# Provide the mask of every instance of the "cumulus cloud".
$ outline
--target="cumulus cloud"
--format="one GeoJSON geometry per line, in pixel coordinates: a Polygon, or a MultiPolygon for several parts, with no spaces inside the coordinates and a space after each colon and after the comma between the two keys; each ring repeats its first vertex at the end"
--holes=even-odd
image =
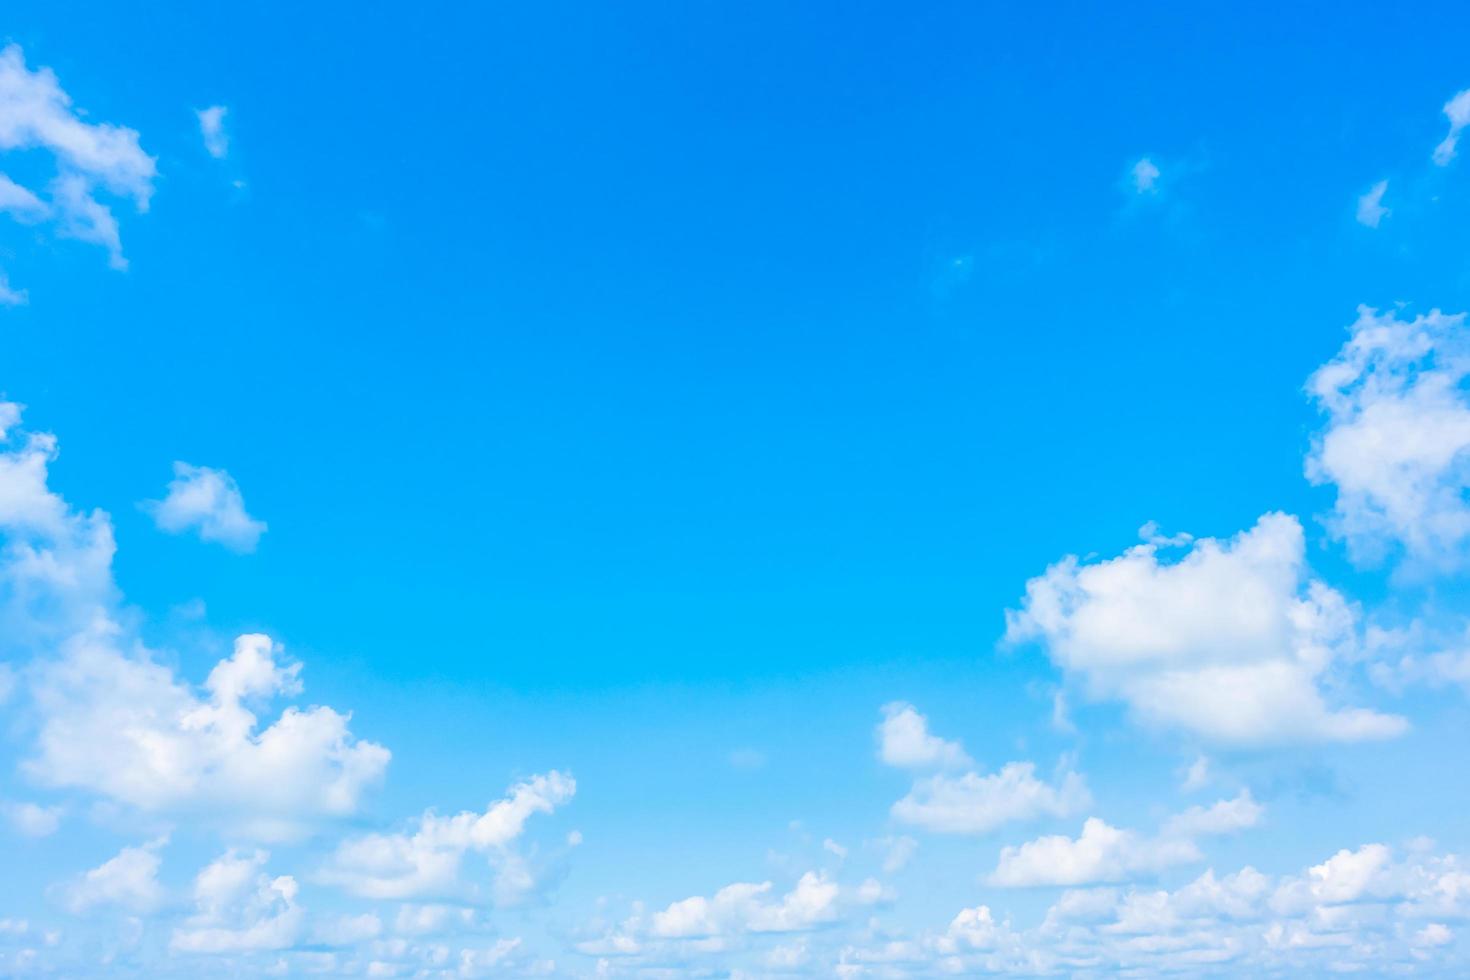
{"type": "Polygon", "coordinates": [[[175,478],[169,483],[164,500],[146,502],[144,506],[161,530],[174,534],[195,530],[203,541],[218,542],[233,551],[244,553],[254,550],[268,525],[251,517],[246,511],[242,495],[234,479],[224,470],[175,462],[173,466],[175,478]]]}
{"type": "Polygon", "coordinates": [[[271,876],[263,870],[270,855],[262,850],[243,855],[232,849],[202,869],[196,878],[192,889],[196,912],[173,932],[169,945],[175,951],[206,954],[222,954],[284,949],[296,944],[305,929],[305,913],[296,903],[298,885],[292,876],[271,876]]]}
{"type": "Polygon", "coordinates": [[[381,777],[390,757],[386,748],[352,737],[348,716],[328,707],[288,708],[262,729],[256,711],[270,701],[300,692],[300,665],[283,661],[278,645],[258,633],[237,638],[232,655],[215,665],[200,691],[154,659],[122,617],[111,571],[114,538],[106,513],[78,513],[48,487],[48,467],[56,454],[56,440],[48,434],[19,433],[19,410],[13,406],[0,413],[11,446],[0,454],[0,653],[28,661],[26,692],[36,740],[22,769],[41,785],[82,789],[146,811],[183,813],[227,821],[237,832],[265,837],[291,836],[319,819],[350,815],[381,777]]]}
{"type": "Polygon", "coordinates": [[[379,782],[389,760],[389,751],[378,744],[354,739],[348,728],[349,717],[324,706],[288,708],[264,730],[247,704],[299,692],[298,664],[285,665],[276,660],[277,647],[263,634],[238,637],[233,654],[212,669],[201,697],[163,666],[120,654],[105,635],[87,634],[66,642],[62,659],[40,667],[32,693],[41,719],[34,756],[25,763],[26,772],[45,785],[86,789],[145,810],[213,811],[239,832],[267,839],[295,836],[316,819],[348,816],[356,810],[365,791],[379,782]]]}
{"type": "Polygon", "coordinates": [[[1091,562],[1068,556],[1028,583],[1021,609],[1006,612],[1008,642],[1038,641],[1056,664],[1081,683],[1092,699],[1120,699],[1145,724],[1180,729],[1223,743],[1261,743],[1312,740],[1346,741],[1390,737],[1405,730],[1403,719],[1360,708],[1329,708],[1318,682],[1354,643],[1354,613],[1340,594],[1309,575],[1304,558],[1304,535],[1296,517],[1273,512],[1230,540],[1199,539],[1175,562],[1162,561],[1158,544],[1139,544],[1116,558],[1091,562]]]}
{"type": "Polygon", "coordinates": [[[195,110],[205,148],[213,158],[222,159],[227,156],[229,147],[229,138],[224,128],[224,120],[228,112],[228,107],[217,105],[200,110],[195,110]]]}
{"type": "Polygon", "coordinates": [[[1265,810],[1246,791],[1233,799],[1220,801],[1210,807],[1194,807],[1167,820],[1156,836],[1148,837],[1112,826],[1097,817],[1087,819],[1078,838],[1061,835],[1043,836],[1022,845],[1004,847],[995,870],[987,877],[990,884],[1012,887],[1048,885],[1068,886],[1125,881],[1156,873],[1174,865],[1190,863],[1202,858],[1196,838],[1232,833],[1255,826],[1265,810]]]}
{"type": "Polygon", "coordinates": [[[42,150],[52,155],[56,173],[48,186],[49,200],[5,177],[0,184],[0,209],[27,223],[53,219],[60,234],[104,246],[114,268],[126,268],[116,220],[109,208],[96,199],[100,190],[132,201],[140,212],[147,210],[156,174],[156,161],[141,149],[138,132],[124,127],[86,121],[49,68],[28,69],[21,48],[13,43],[0,51],[0,150],[42,150]]]}
{"type": "Polygon", "coordinates": [[[1464,314],[1446,315],[1437,310],[1411,319],[1361,306],[1349,339],[1335,356],[1312,375],[1306,387],[1326,416],[1326,427],[1314,440],[1305,466],[1312,483],[1333,485],[1338,493],[1329,529],[1344,541],[1359,562],[1380,561],[1396,548],[1413,562],[1435,570],[1462,566],[1470,539],[1470,503],[1465,499],[1470,477],[1470,405],[1463,383],[1470,372],[1470,352],[1464,314]]]}
{"type": "Polygon", "coordinates": [[[1190,840],[1151,841],[1132,832],[1114,827],[1095,817],[1085,821],[1081,835],[1075,839],[1062,835],[1045,836],[1018,846],[1003,848],[997,867],[987,878],[991,884],[1012,887],[1047,885],[1073,885],[1098,882],[1123,881],[1177,864],[1199,860],[1198,847],[1190,840]]]}
{"type": "Polygon", "coordinates": [[[1433,151],[1433,161],[1440,166],[1447,166],[1456,157],[1458,140],[1461,132],[1470,121],[1470,88],[1456,94],[1443,106],[1443,111],[1449,122],[1449,129],[1445,138],[1433,151]]]}
{"type": "Polygon", "coordinates": [[[162,904],[165,892],[157,879],[161,861],[159,852],[167,840],[159,839],[140,846],[123,848],[116,856],[83,874],[64,889],[64,905],[76,915],[96,909],[113,908],[137,914],[150,914],[162,904]]]}
{"type": "Polygon", "coordinates": [[[1371,228],[1377,228],[1384,217],[1389,215],[1392,211],[1382,205],[1382,199],[1388,187],[1388,180],[1382,180],[1377,183],[1357,200],[1356,219],[1359,223],[1371,228]]]}
{"type": "Polygon", "coordinates": [[[400,899],[420,897],[468,897],[476,892],[459,881],[464,854],[472,851],[488,858],[494,872],[494,897],[501,902],[513,901],[535,884],[531,870],[511,846],[523,834],[527,821],[537,813],[549,814],[572,799],[577,785],[572,777],[553,770],[512,786],[505,798],[491,804],[482,814],[467,811],[451,816],[440,816],[430,811],[421,816],[411,833],[365,835],[341,842],[317,878],[323,883],[334,885],[352,894],[375,899],[400,899]]]}
{"type": "Polygon", "coordinates": [[[911,705],[903,702],[894,702],[882,707],[884,717],[877,729],[879,757],[886,765],[915,769],[934,768],[962,768],[973,764],[959,743],[941,739],[929,733],[927,719],[911,705]]]}

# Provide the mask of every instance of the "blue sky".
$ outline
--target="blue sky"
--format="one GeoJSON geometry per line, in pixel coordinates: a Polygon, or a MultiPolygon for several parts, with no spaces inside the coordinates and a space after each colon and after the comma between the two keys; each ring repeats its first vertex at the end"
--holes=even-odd
{"type": "Polygon", "coordinates": [[[0,30],[0,857],[0,976],[463,976],[644,977],[1464,973],[1470,900],[1469,790],[1458,748],[1470,734],[1470,497],[1470,175],[1464,11],[1077,5],[397,5],[113,6],[17,2],[0,30]]]}

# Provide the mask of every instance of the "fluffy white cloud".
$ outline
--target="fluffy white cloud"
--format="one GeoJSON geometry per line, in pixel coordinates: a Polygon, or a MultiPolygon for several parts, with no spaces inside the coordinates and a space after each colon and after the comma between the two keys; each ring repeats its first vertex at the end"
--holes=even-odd
{"type": "Polygon", "coordinates": [[[1144,837],[1132,831],[1117,828],[1096,817],[1087,820],[1078,839],[1056,834],[1003,849],[995,871],[987,878],[991,884],[1013,887],[1045,885],[1075,885],[1124,881],[1156,873],[1168,867],[1200,860],[1196,838],[1230,833],[1256,826],[1265,810],[1245,791],[1234,799],[1221,801],[1210,807],[1194,807],[1167,820],[1156,837],[1144,837]]]}
{"type": "Polygon", "coordinates": [[[1313,483],[1336,485],[1337,497],[1331,528],[1359,560],[1376,561],[1397,545],[1409,559],[1436,569],[1462,565],[1470,539],[1470,505],[1465,498],[1470,479],[1470,404],[1463,386],[1470,369],[1470,352],[1464,314],[1448,315],[1435,311],[1409,319],[1363,307],[1342,350],[1312,375],[1307,388],[1327,416],[1327,427],[1314,440],[1305,469],[1313,483]]]}
{"type": "Polygon", "coordinates": [[[163,501],[148,501],[144,506],[160,529],[175,534],[195,530],[203,541],[217,542],[236,552],[252,552],[268,525],[253,518],[246,512],[242,495],[235,480],[224,470],[193,466],[182,462],[174,462],[174,478],[169,484],[163,501]]]}
{"type": "Polygon", "coordinates": [[[974,765],[959,743],[939,738],[929,733],[926,718],[911,705],[903,702],[894,702],[882,707],[884,717],[877,728],[879,758],[887,765],[904,768],[961,768],[974,765]]]}
{"type": "Polygon", "coordinates": [[[125,623],[111,573],[114,539],[106,513],[79,514],[48,487],[48,467],[56,452],[55,438],[45,434],[17,435],[19,411],[13,405],[0,414],[12,446],[0,453],[0,654],[28,662],[25,709],[35,732],[35,744],[23,770],[42,785],[83,789],[148,811],[172,811],[225,820],[238,832],[268,837],[293,835],[320,818],[354,813],[364,792],[380,780],[389,758],[386,748],[351,737],[347,716],[325,706],[286,709],[272,724],[260,729],[254,707],[299,691],[299,665],[281,662],[278,647],[262,634],[239,637],[232,655],[215,666],[200,692],[154,660],[125,623]]]}
{"type": "Polygon", "coordinates": [[[41,149],[53,155],[57,174],[49,185],[50,201],[46,203],[31,189],[20,188],[7,178],[0,190],[0,209],[29,221],[55,218],[60,233],[105,246],[114,267],[125,268],[115,217],[96,197],[99,188],[133,201],[140,212],[147,209],[156,173],[156,161],[140,148],[138,132],[124,127],[85,121],[50,69],[29,70],[20,47],[12,44],[0,51],[0,151],[41,149]]]}
{"type": "Polygon", "coordinates": [[[61,660],[40,666],[31,692],[41,718],[35,755],[24,764],[32,778],[46,785],[87,789],[146,810],[214,811],[239,832],[267,839],[291,837],[315,820],[354,813],[364,792],[379,782],[391,755],[383,746],[352,738],[348,717],[328,707],[287,708],[274,723],[258,731],[258,718],[245,704],[299,691],[298,666],[278,663],[275,645],[264,635],[238,637],[233,655],[217,664],[207,679],[203,698],[157,663],[120,654],[107,634],[86,634],[66,642],[61,660]]]}
{"type": "Polygon", "coordinates": [[[711,897],[696,896],[674,903],[653,915],[648,931],[651,936],[662,939],[707,937],[745,933],[781,933],[805,930],[836,918],[840,888],[820,872],[806,872],[789,893],[777,898],[772,895],[772,883],[737,883],[722,888],[711,897]]]}
{"type": "Polygon", "coordinates": [[[1018,846],[1003,848],[996,870],[987,877],[990,884],[1012,887],[1044,885],[1074,885],[1098,882],[1122,881],[1156,872],[1172,865],[1199,860],[1198,847],[1190,840],[1151,840],[1112,826],[1095,816],[1085,821],[1081,835],[1075,839],[1060,835],[1045,836],[1018,846]]]}
{"type": "Polygon", "coordinates": [[[305,925],[305,913],[296,903],[298,885],[292,876],[272,877],[263,870],[270,855],[262,850],[243,856],[232,849],[201,870],[194,882],[193,895],[197,912],[172,933],[170,948],[182,952],[219,954],[284,949],[295,945],[302,936],[305,925]]]}
{"type": "Polygon", "coordinates": [[[167,841],[159,839],[137,847],[125,847],[118,854],[101,865],[86,872],[64,889],[64,903],[69,910],[78,914],[100,908],[115,908],[134,913],[147,914],[155,910],[164,900],[164,891],[157,876],[161,861],[159,852],[167,841]]]}
{"type": "Polygon", "coordinates": [[[207,152],[216,159],[222,159],[227,156],[229,147],[229,138],[224,128],[224,121],[229,109],[221,104],[195,111],[202,138],[207,152]]]}
{"type": "Polygon", "coordinates": [[[1384,217],[1388,216],[1392,212],[1381,204],[1382,200],[1388,186],[1388,180],[1382,180],[1377,183],[1357,200],[1356,219],[1359,223],[1371,228],[1377,228],[1384,217]]]}
{"type": "Polygon", "coordinates": [[[1034,764],[1027,762],[1013,762],[1005,765],[998,772],[986,775],[970,772],[957,776],[938,774],[916,781],[908,795],[892,805],[891,814],[896,820],[932,831],[946,833],[984,834],[1006,823],[1030,820],[1043,816],[1068,816],[1088,806],[1091,798],[1081,777],[1076,772],[1065,772],[1055,785],[1036,779],[1034,764]]]}
{"type": "Polygon", "coordinates": [[[1309,576],[1304,559],[1304,536],[1297,518],[1273,512],[1231,540],[1198,539],[1177,562],[1162,561],[1158,544],[1139,544],[1116,558],[1086,563],[1070,555],[1028,583],[1021,610],[1006,612],[1008,642],[1039,641],[1052,660],[1096,699],[1122,699],[1146,725],[1179,728],[1220,742],[1259,743],[1299,740],[1354,740],[1389,737],[1405,730],[1404,720],[1362,708],[1329,708],[1317,683],[1354,641],[1354,615],[1342,595],[1309,576]]]}
{"type": "Polygon", "coordinates": [[[1443,107],[1443,111],[1449,122],[1449,130],[1443,141],[1437,145],[1433,153],[1433,161],[1440,166],[1447,166],[1456,156],[1458,139],[1461,132],[1470,121],[1470,90],[1464,90],[1452,97],[1443,107]]]}
{"type": "Polygon", "coordinates": [[[573,798],[576,786],[571,776],[553,771],[511,786],[507,797],[490,805],[483,813],[466,812],[444,817],[430,811],[421,817],[412,833],[364,835],[341,843],[319,875],[319,880],[360,896],[382,899],[467,896],[474,893],[460,882],[460,867],[465,853],[472,851],[487,856],[495,872],[495,898],[509,902],[534,885],[534,878],[523,860],[511,847],[533,814],[550,813],[573,798]]]}

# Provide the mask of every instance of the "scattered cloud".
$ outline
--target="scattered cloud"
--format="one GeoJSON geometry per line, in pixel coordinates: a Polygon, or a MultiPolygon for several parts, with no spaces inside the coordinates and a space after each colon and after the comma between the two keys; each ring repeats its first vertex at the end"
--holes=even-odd
{"type": "Polygon", "coordinates": [[[268,525],[253,518],[246,512],[242,495],[234,479],[224,470],[175,462],[173,468],[175,477],[169,484],[163,501],[149,501],[143,505],[161,530],[173,535],[196,530],[201,540],[220,543],[230,550],[242,553],[253,552],[268,525]]]}
{"type": "MultiPolygon", "coordinates": [[[[56,172],[46,189],[49,198],[0,175],[0,210],[25,223],[54,221],[58,234],[103,246],[114,268],[126,269],[117,222],[110,209],[96,198],[100,190],[133,202],[139,212],[147,211],[157,171],[155,159],[142,151],[137,131],[111,124],[88,122],[49,68],[29,69],[20,46],[12,44],[0,51],[0,151],[41,150],[51,154],[56,172]]],[[[0,289],[0,303],[14,303],[25,294],[6,287],[0,289]]]]}
{"type": "Polygon", "coordinates": [[[208,153],[216,159],[223,159],[227,156],[229,148],[229,137],[224,127],[224,121],[229,109],[219,104],[200,110],[195,111],[204,145],[208,153]]]}
{"type": "Polygon", "coordinates": [[[1377,228],[1384,217],[1390,216],[1391,211],[1382,205],[1382,199],[1388,187],[1388,180],[1382,180],[1377,183],[1367,192],[1358,198],[1356,213],[1356,219],[1360,224],[1372,228],[1377,228]]]}
{"type": "Polygon", "coordinates": [[[1458,140],[1461,132],[1470,121],[1470,88],[1458,93],[1444,105],[1443,111],[1449,122],[1449,130],[1443,141],[1437,145],[1432,155],[1434,163],[1440,166],[1446,166],[1456,157],[1458,140]]]}
{"type": "Polygon", "coordinates": [[[929,733],[926,718],[911,705],[903,702],[893,702],[884,706],[882,710],[884,717],[876,729],[880,760],[890,766],[914,769],[941,768],[961,768],[974,765],[960,744],[939,738],[929,733]]]}

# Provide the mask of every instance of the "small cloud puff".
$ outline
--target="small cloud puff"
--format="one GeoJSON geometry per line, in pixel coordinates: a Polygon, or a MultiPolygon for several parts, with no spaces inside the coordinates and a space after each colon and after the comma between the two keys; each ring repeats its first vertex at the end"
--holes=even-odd
{"type": "Polygon", "coordinates": [[[202,540],[220,543],[231,550],[242,553],[253,551],[267,528],[265,523],[254,519],[246,512],[239,486],[225,470],[193,466],[183,462],[174,462],[175,479],[169,483],[167,496],[161,501],[149,501],[142,504],[161,530],[174,535],[195,529],[202,540]]]}
{"type": "Polygon", "coordinates": [[[1133,166],[1130,171],[1133,187],[1137,194],[1152,194],[1158,191],[1157,183],[1161,175],[1159,168],[1149,158],[1145,157],[1138,160],[1133,166]]]}
{"type": "Polygon", "coordinates": [[[1358,199],[1356,215],[1356,220],[1366,227],[1377,228],[1383,218],[1391,214],[1391,210],[1383,206],[1381,202],[1388,185],[1388,180],[1382,180],[1377,183],[1367,192],[1358,199]]]}
{"type": "Polygon", "coordinates": [[[224,129],[224,119],[228,112],[228,108],[220,104],[200,110],[195,110],[205,148],[210,155],[216,159],[223,159],[227,156],[229,147],[229,138],[224,129]]]}

